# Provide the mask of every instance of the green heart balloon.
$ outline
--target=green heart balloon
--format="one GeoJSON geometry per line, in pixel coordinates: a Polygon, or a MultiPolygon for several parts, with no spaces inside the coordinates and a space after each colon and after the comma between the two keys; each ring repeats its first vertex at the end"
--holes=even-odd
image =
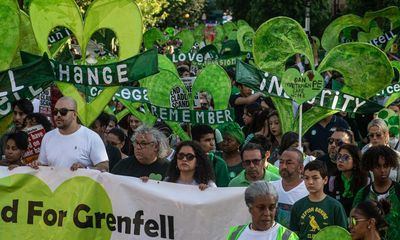
{"type": "MultiPolygon", "coordinates": [[[[381,30],[374,29],[370,29],[372,21],[378,17],[390,19],[391,23],[391,27],[394,28],[400,26],[400,12],[399,8],[395,6],[391,6],[378,11],[370,12],[366,13],[363,18],[355,15],[350,14],[342,16],[332,21],[330,25],[326,28],[323,34],[321,42],[324,49],[327,51],[340,44],[339,41],[339,37],[342,31],[350,27],[358,27],[362,29],[365,33],[361,33],[358,35],[362,38],[357,40],[362,41],[368,42],[374,38],[370,37],[376,37],[379,31],[382,32],[381,30]]],[[[385,52],[390,48],[394,41],[393,39],[386,44],[385,52]]]]}
{"type": "Polygon", "coordinates": [[[281,82],[286,94],[299,104],[301,104],[306,101],[311,99],[321,92],[324,87],[324,80],[319,73],[315,73],[315,74],[311,80],[307,74],[300,74],[299,70],[292,68],[290,68],[283,73],[281,82]]]}
{"type": "MultiPolygon", "coordinates": [[[[119,40],[119,60],[123,60],[139,53],[142,37],[142,31],[143,27],[140,10],[135,3],[129,0],[96,0],[91,4],[86,12],[84,24],[78,7],[73,0],[33,0],[30,6],[30,13],[32,26],[40,51],[47,52],[52,56],[48,48],[48,35],[55,27],[60,26],[66,27],[73,32],[81,47],[82,53],[86,53],[87,44],[94,32],[103,28],[111,29],[119,40]]],[[[78,115],[82,123],[87,126],[91,125],[112,98],[118,89],[118,87],[107,88],[89,104],[84,99],[76,89],[76,88],[65,83],[56,83],[63,94],[74,98],[78,104],[78,115]]],[[[83,54],[83,60],[85,60],[85,54],[83,54]]]]}
{"type": "Polygon", "coordinates": [[[189,52],[192,48],[195,42],[195,40],[192,32],[191,31],[186,29],[181,31],[173,37],[175,38],[173,39],[180,39],[182,42],[181,51],[185,53],[189,52]]]}
{"type": "Polygon", "coordinates": [[[239,44],[241,52],[251,52],[252,48],[252,40],[254,36],[255,32],[253,28],[247,25],[240,26],[237,32],[237,40],[239,44]]]}
{"type": "Polygon", "coordinates": [[[253,54],[255,62],[260,69],[267,72],[271,72],[280,76],[285,70],[285,65],[287,60],[295,54],[297,53],[305,55],[309,61],[311,66],[314,67],[314,60],[310,43],[300,24],[291,18],[285,17],[277,17],[269,20],[264,23],[257,29],[255,37],[253,39],[253,54]]]}
{"type": "Polygon", "coordinates": [[[345,229],[341,227],[337,226],[328,226],[324,228],[316,234],[314,235],[313,240],[334,240],[338,239],[345,240],[350,240],[352,239],[350,233],[345,229]]]}
{"type": "Polygon", "coordinates": [[[157,181],[161,181],[162,179],[162,175],[160,174],[156,174],[152,173],[149,175],[149,179],[157,181]]]}
{"type": "Polygon", "coordinates": [[[320,64],[318,68],[318,72],[323,72],[333,70],[340,72],[343,75],[345,84],[341,90],[343,92],[362,97],[367,99],[373,96],[378,92],[390,84],[391,80],[394,76],[394,72],[389,60],[384,52],[377,48],[367,43],[347,43],[338,46],[329,51],[326,56],[320,64]]]}
{"type": "Polygon", "coordinates": [[[9,69],[18,50],[20,39],[20,11],[16,1],[14,0],[3,0],[0,6],[0,35],[1,39],[0,58],[0,71],[4,70],[9,69]]]}
{"type": "Polygon", "coordinates": [[[150,28],[150,29],[146,31],[143,35],[143,39],[144,47],[147,49],[152,49],[154,46],[154,44],[159,44],[161,45],[165,43],[166,41],[166,39],[161,31],[157,28],[150,28]]]}
{"type": "MultiPolygon", "coordinates": [[[[21,9],[20,14],[20,35],[25,37],[20,38],[19,46],[18,48],[18,52],[22,51],[37,55],[40,55],[41,53],[40,49],[39,49],[34,35],[29,16],[23,11],[21,9]]],[[[19,54],[16,54],[14,60],[12,64],[12,66],[18,66],[22,64],[22,62],[19,54]]]]}
{"type": "Polygon", "coordinates": [[[201,70],[192,86],[192,91],[190,104],[192,109],[193,109],[194,98],[196,94],[201,91],[205,91],[212,95],[214,103],[214,110],[222,110],[228,107],[230,92],[231,94],[231,82],[229,77],[225,71],[221,66],[215,64],[211,64],[206,66],[203,70],[201,70]]]}
{"type": "MultiPolygon", "coordinates": [[[[371,97],[388,85],[393,77],[393,71],[385,54],[377,48],[371,45],[364,43],[348,43],[336,47],[329,51],[317,69],[317,73],[321,73],[332,70],[340,72],[344,76],[345,84],[342,91],[349,94],[366,98],[371,97]],[[380,79],[379,83],[375,79],[380,79]]],[[[285,17],[278,17],[269,20],[260,26],[253,40],[253,54],[255,62],[260,69],[264,71],[273,73],[278,76],[282,76],[285,70],[285,66],[287,59],[297,53],[305,55],[310,61],[311,66],[313,66],[311,46],[305,33],[301,26],[293,20],[285,17]]],[[[291,102],[284,99],[272,98],[280,116],[286,120],[281,122],[283,132],[298,130],[298,125],[299,119],[294,117],[291,102]]],[[[307,131],[310,127],[322,119],[337,112],[337,111],[314,107],[303,114],[303,133],[307,131]]]]}
{"type": "Polygon", "coordinates": [[[193,33],[193,34],[195,41],[199,43],[204,41],[204,33],[205,25],[203,24],[199,24],[198,26],[194,28],[193,33]]]}
{"type": "MultiPolygon", "coordinates": [[[[112,207],[111,200],[101,184],[88,177],[74,177],[62,183],[54,190],[50,189],[48,185],[39,178],[30,174],[16,174],[0,179],[0,206],[12,206],[14,200],[18,200],[18,212],[17,216],[18,226],[18,230],[16,230],[15,224],[0,224],[0,230],[2,233],[2,239],[29,239],[36,240],[43,239],[44,235],[48,239],[63,239],[67,236],[68,239],[88,239],[109,240],[113,234],[107,227],[97,228],[94,226],[90,230],[77,227],[73,220],[75,211],[78,206],[83,204],[90,207],[90,213],[101,212],[108,213],[112,213],[112,207]],[[31,216],[32,220],[30,224],[28,214],[33,212],[29,210],[29,206],[32,207],[36,203],[34,208],[37,215],[31,216]],[[10,186],[13,186],[11,191],[10,186]]],[[[81,221],[85,220],[82,210],[78,216],[81,221]]]]}

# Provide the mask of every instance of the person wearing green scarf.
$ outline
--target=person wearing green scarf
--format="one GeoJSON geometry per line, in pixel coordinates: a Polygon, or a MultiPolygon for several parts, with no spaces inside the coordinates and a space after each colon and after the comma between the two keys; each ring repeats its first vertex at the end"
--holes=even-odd
{"type": "Polygon", "coordinates": [[[367,172],[363,171],[360,166],[361,158],[361,153],[357,146],[349,144],[346,144],[339,147],[338,153],[336,159],[336,165],[338,170],[335,176],[330,177],[329,181],[327,194],[341,202],[348,217],[351,210],[353,204],[354,198],[357,192],[368,183],[368,176],[367,172]]]}
{"type": "Polygon", "coordinates": [[[229,174],[230,179],[232,179],[238,175],[243,169],[242,162],[240,154],[240,148],[241,144],[243,144],[245,137],[238,123],[234,122],[229,122],[219,125],[218,129],[223,137],[223,141],[220,144],[220,148],[222,151],[222,157],[226,162],[228,168],[229,174]]]}

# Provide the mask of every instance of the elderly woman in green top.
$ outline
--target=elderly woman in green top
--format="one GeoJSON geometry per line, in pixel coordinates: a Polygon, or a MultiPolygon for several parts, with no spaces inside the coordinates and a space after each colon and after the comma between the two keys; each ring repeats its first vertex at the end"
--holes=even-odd
{"type": "Polygon", "coordinates": [[[254,240],[258,239],[279,240],[296,240],[300,238],[293,232],[276,222],[275,219],[278,201],[278,195],[273,185],[264,181],[255,181],[245,190],[245,201],[251,215],[251,223],[248,224],[231,227],[227,236],[226,240],[247,240],[251,239],[254,240]]]}

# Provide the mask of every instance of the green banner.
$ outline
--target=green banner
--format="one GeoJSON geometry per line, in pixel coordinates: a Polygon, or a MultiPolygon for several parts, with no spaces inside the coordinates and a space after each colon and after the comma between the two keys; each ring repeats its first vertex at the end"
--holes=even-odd
{"type": "Polygon", "coordinates": [[[384,89],[376,94],[376,96],[389,96],[395,93],[399,93],[400,91],[400,84],[398,83],[396,83],[388,86],[384,89]]]}
{"type": "Polygon", "coordinates": [[[65,38],[70,36],[71,34],[67,28],[65,28],[52,34],[48,37],[48,44],[53,44],[65,38]]]}
{"type": "MultiPolygon", "coordinates": [[[[378,111],[384,107],[369,100],[336,91],[329,89],[323,89],[315,98],[305,102],[311,105],[328,109],[352,113],[373,113],[378,111]]],[[[256,91],[260,91],[266,95],[273,97],[278,97],[280,98],[291,99],[284,91],[280,80],[278,77],[266,72],[259,70],[251,65],[238,61],[236,67],[236,81],[247,86],[256,91]]]]}
{"type": "Polygon", "coordinates": [[[7,115],[12,111],[10,103],[23,98],[31,99],[40,93],[52,83],[54,79],[53,71],[47,56],[45,55],[32,62],[15,68],[0,72],[0,119],[7,115]]]}
{"type": "MultiPolygon", "coordinates": [[[[114,96],[118,99],[122,99],[126,100],[130,102],[137,102],[150,103],[150,102],[147,95],[147,89],[145,88],[139,87],[121,86],[117,92],[114,96]]],[[[99,86],[82,86],[83,88],[76,86],[79,90],[83,90],[84,91],[87,98],[88,102],[92,99],[96,97],[102,92],[105,87],[99,86]]]]}
{"type": "Polygon", "coordinates": [[[211,125],[234,121],[234,109],[232,108],[227,109],[223,110],[217,110],[213,111],[201,110],[178,109],[159,107],[154,105],[150,105],[150,110],[152,114],[165,121],[169,121],[185,123],[200,124],[207,124],[211,125]]]}
{"type": "MultiPolygon", "coordinates": [[[[68,83],[79,84],[89,86],[115,86],[133,82],[148,76],[158,73],[158,67],[157,50],[153,49],[124,60],[119,62],[102,65],[73,65],[65,64],[52,60],[50,60],[54,70],[55,80],[68,83]]],[[[21,58],[24,63],[38,58],[39,57],[28,53],[22,53],[21,58]]]]}
{"type": "Polygon", "coordinates": [[[379,45],[387,43],[387,42],[396,37],[396,35],[400,33],[400,27],[399,27],[383,34],[376,38],[371,40],[369,43],[375,46],[379,46],[379,45]]]}

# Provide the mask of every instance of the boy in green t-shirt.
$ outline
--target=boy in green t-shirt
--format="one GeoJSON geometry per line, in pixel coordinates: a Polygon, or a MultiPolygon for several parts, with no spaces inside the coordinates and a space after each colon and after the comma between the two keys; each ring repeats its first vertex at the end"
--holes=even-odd
{"type": "Polygon", "coordinates": [[[313,239],[314,235],[327,226],[335,225],[347,228],[346,214],[344,209],[340,202],[329,196],[324,193],[323,189],[328,180],[327,173],[327,168],[323,162],[316,160],[307,164],[304,168],[304,181],[309,194],[309,195],[299,200],[293,205],[290,221],[290,230],[296,232],[300,239],[313,239]]]}

